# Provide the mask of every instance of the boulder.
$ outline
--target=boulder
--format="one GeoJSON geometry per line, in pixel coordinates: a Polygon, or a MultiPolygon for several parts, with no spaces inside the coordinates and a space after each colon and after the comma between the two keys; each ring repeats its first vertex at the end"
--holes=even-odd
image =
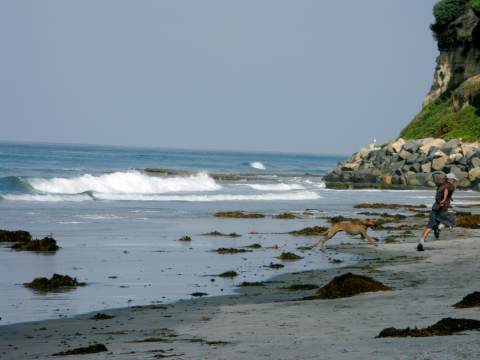
{"type": "Polygon", "coordinates": [[[432,174],[430,173],[420,173],[416,174],[416,180],[419,186],[426,187],[431,185],[428,184],[433,183],[433,181],[432,174]]]}
{"type": "Polygon", "coordinates": [[[419,186],[419,183],[417,179],[417,174],[412,172],[408,172],[406,175],[407,184],[413,186],[419,186]]]}
{"type": "Polygon", "coordinates": [[[470,170],[468,174],[468,179],[473,182],[479,179],[480,179],[480,167],[475,167],[470,170]]]}
{"type": "Polygon", "coordinates": [[[461,145],[461,149],[463,154],[466,155],[472,151],[475,151],[479,149],[480,148],[480,144],[478,143],[464,143],[462,144],[461,145]]]}
{"type": "Polygon", "coordinates": [[[480,167],[480,158],[478,157],[475,157],[471,158],[470,162],[472,165],[472,167],[480,167]]]}
{"type": "Polygon", "coordinates": [[[416,173],[422,172],[421,171],[421,165],[419,163],[415,163],[410,166],[410,171],[412,171],[416,173]]]}
{"type": "Polygon", "coordinates": [[[411,141],[407,141],[403,146],[403,150],[413,153],[417,152],[420,146],[419,142],[414,140],[409,140],[411,141]]]}
{"type": "Polygon", "coordinates": [[[447,163],[448,159],[448,157],[444,156],[443,157],[439,157],[434,159],[432,162],[432,169],[434,170],[438,170],[438,171],[443,169],[447,163]]]}
{"type": "Polygon", "coordinates": [[[452,155],[450,154],[456,153],[460,151],[460,149],[459,147],[461,143],[459,140],[455,139],[453,139],[444,144],[443,148],[442,146],[442,151],[447,155],[452,155]]]}
{"type": "Polygon", "coordinates": [[[421,165],[421,171],[424,173],[430,173],[432,169],[432,165],[429,161],[428,163],[425,163],[421,165]]]}
{"type": "Polygon", "coordinates": [[[347,163],[342,166],[341,170],[344,171],[354,171],[358,169],[359,167],[359,163],[358,163],[350,162],[352,163],[347,163]]]}
{"type": "Polygon", "coordinates": [[[456,175],[458,179],[458,180],[462,180],[468,178],[469,173],[462,170],[462,169],[457,166],[451,166],[450,168],[450,172],[456,175]]]}
{"type": "Polygon", "coordinates": [[[445,143],[446,142],[442,139],[428,138],[422,140],[422,144],[420,147],[420,151],[424,153],[424,154],[428,154],[430,151],[432,147],[436,147],[438,149],[442,147],[445,143]]]}
{"type": "Polygon", "coordinates": [[[371,150],[367,148],[363,148],[359,150],[358,155],[361,159],[363,159],[367,157],[371,151],[371,150]]]}
{"type": "Polygon", "coordinates": [[[407,158],[406,159],[406,164],[412,164],[416,163],[419,157],[419,154],[417,153],[413,153],[412,155],[407,158]]]}
{"type": "Polygon", "coordinates": [[[446,178],[446,174],[444,172],[440,171],[436,171],[432,173],[433,182],[437,185],[444,183],[446,178]]]}
{"type": "Polygon", "coordinates": [[[393,150],[390,152],[398,153],[400,152],[402,148],[405,143],[405,141],[401,138],[399,138],[399,139],[392,143],[388,145],[388,149],[389,149],[393,150]]]}
{"type": "Polygon", "coordinates": [[[408,158],[413,154],[405,150],[401,150],[399,154],[399,156],[402,160],[406,160],[408,158]]]}

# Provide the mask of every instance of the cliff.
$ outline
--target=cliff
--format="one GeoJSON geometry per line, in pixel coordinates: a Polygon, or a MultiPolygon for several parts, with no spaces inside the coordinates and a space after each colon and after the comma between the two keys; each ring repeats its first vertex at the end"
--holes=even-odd
{"type": "Polygon", "coordinates": [[[437,59],[433,83],[430,91],[424,99],[422,110],[401,132],[401,137],[408,139],[416,139],[428,137],[442,138],[447,140],[458,138],[468,141],[475,141],[480,140],[480,0],[440,0],[434,8],[435,23],[430,26],[437,42],[440,53],[437,59]]]}
{"type": "Polygon", "coordinates": [[[446,173],[454,172],[460,180],[458,187],[480,190],[480,4],[480,0],[440,0],[434,7],[435,23],[430,26],[437,42],[440,53],[438,57],[432,86],[430,91],[424,99],[421,111],[403,130],[400,138],[379,146],[370,145],[354,154],[324,177],[328,187],[365,187],[402,188],[433,187],[444,179],[446,173]]]}

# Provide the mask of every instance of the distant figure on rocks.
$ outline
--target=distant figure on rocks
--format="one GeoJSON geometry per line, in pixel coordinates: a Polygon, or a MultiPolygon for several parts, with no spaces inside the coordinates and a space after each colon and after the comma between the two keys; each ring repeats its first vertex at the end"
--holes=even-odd
{"type": "Polygon", "coordinates": [[[435,199],[435,202],[430,213],[429,221],[427,226],[424,230],[417,248],[418,251],[424,251],[424,243],[432,231],[434,232],[435,238],[439,238],[440,231],[446,226],[452,228],[455,224],[455,219],[453,214],[448,211],[451,206],[452,196],[455,190],[455,182],[458,180],[454,173],[449,173],[446,177],[446,179],[444,183],[438,186],[435,199]]]}

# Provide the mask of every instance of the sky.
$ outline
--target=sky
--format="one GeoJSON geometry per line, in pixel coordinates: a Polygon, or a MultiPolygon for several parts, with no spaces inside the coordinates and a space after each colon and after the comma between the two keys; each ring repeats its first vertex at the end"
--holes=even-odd
{"type": "Polygon", "coordinates": [[[422,100],[432,84],[437,49],[429,28],[434,0],[244,0],[240,1],[222,0],[101,0],[2,0],[0,4],[0,141],[74,143],[191,149],[293,152],[321,154],[348,154],[376,139],[380,143],[393,139],[420,109],[422,100]]]}

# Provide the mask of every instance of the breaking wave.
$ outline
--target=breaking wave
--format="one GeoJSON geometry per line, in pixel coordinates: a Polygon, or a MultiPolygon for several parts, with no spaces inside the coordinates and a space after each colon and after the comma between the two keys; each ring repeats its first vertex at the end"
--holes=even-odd
{"type": "Polygon", "coordinates": [[[8,194],[0,196],[3,200],[18,201],[49,202],[74,202],[98,200],[127,201],[173,201],[196,202],[236,201],[284,201],[307,200],[314,200],[322,197],[316,193],[311,191],[302,191],[298,192],[271,193],[259,194],[222,194],[200,195],[166,195],[144,194],[134,194],[90,193],[71,195],[43,194],[26,194],[22,195],[8,194]]]}
{"type": "Polygon", "coordinates": [[[138,171],[131,171],[127,172],[117,172],[95,176],[90,174],[86,174],[79,177],[69,178],[53,178],[49,179],[41,178],[26,179],[25,181],[35,190],[43,193],[52,194],[78,194],[89,191],[96,193],[107,194],[155,194],[184,192],[213,191],[221,189],[221,186],[205,173],[200,173],[188,176],[164,177],[149,176],[138,171]]]}
{"type": "Polygon", "coordinates": [[[250,161],[249,166],[255,169],[261,170],[265,170],[266,169],[265,165],[262,162],[256,161],[252,162],[251,163],[250,161]]]}
{"type": "Polygon", "coordinates": [[[276,184],[247,184],[250,188],[261,191],[284,191],[297,190],[301,190],[305,189],[304,186],[297,184],[292,184],[278,183],[276,184]]]}

